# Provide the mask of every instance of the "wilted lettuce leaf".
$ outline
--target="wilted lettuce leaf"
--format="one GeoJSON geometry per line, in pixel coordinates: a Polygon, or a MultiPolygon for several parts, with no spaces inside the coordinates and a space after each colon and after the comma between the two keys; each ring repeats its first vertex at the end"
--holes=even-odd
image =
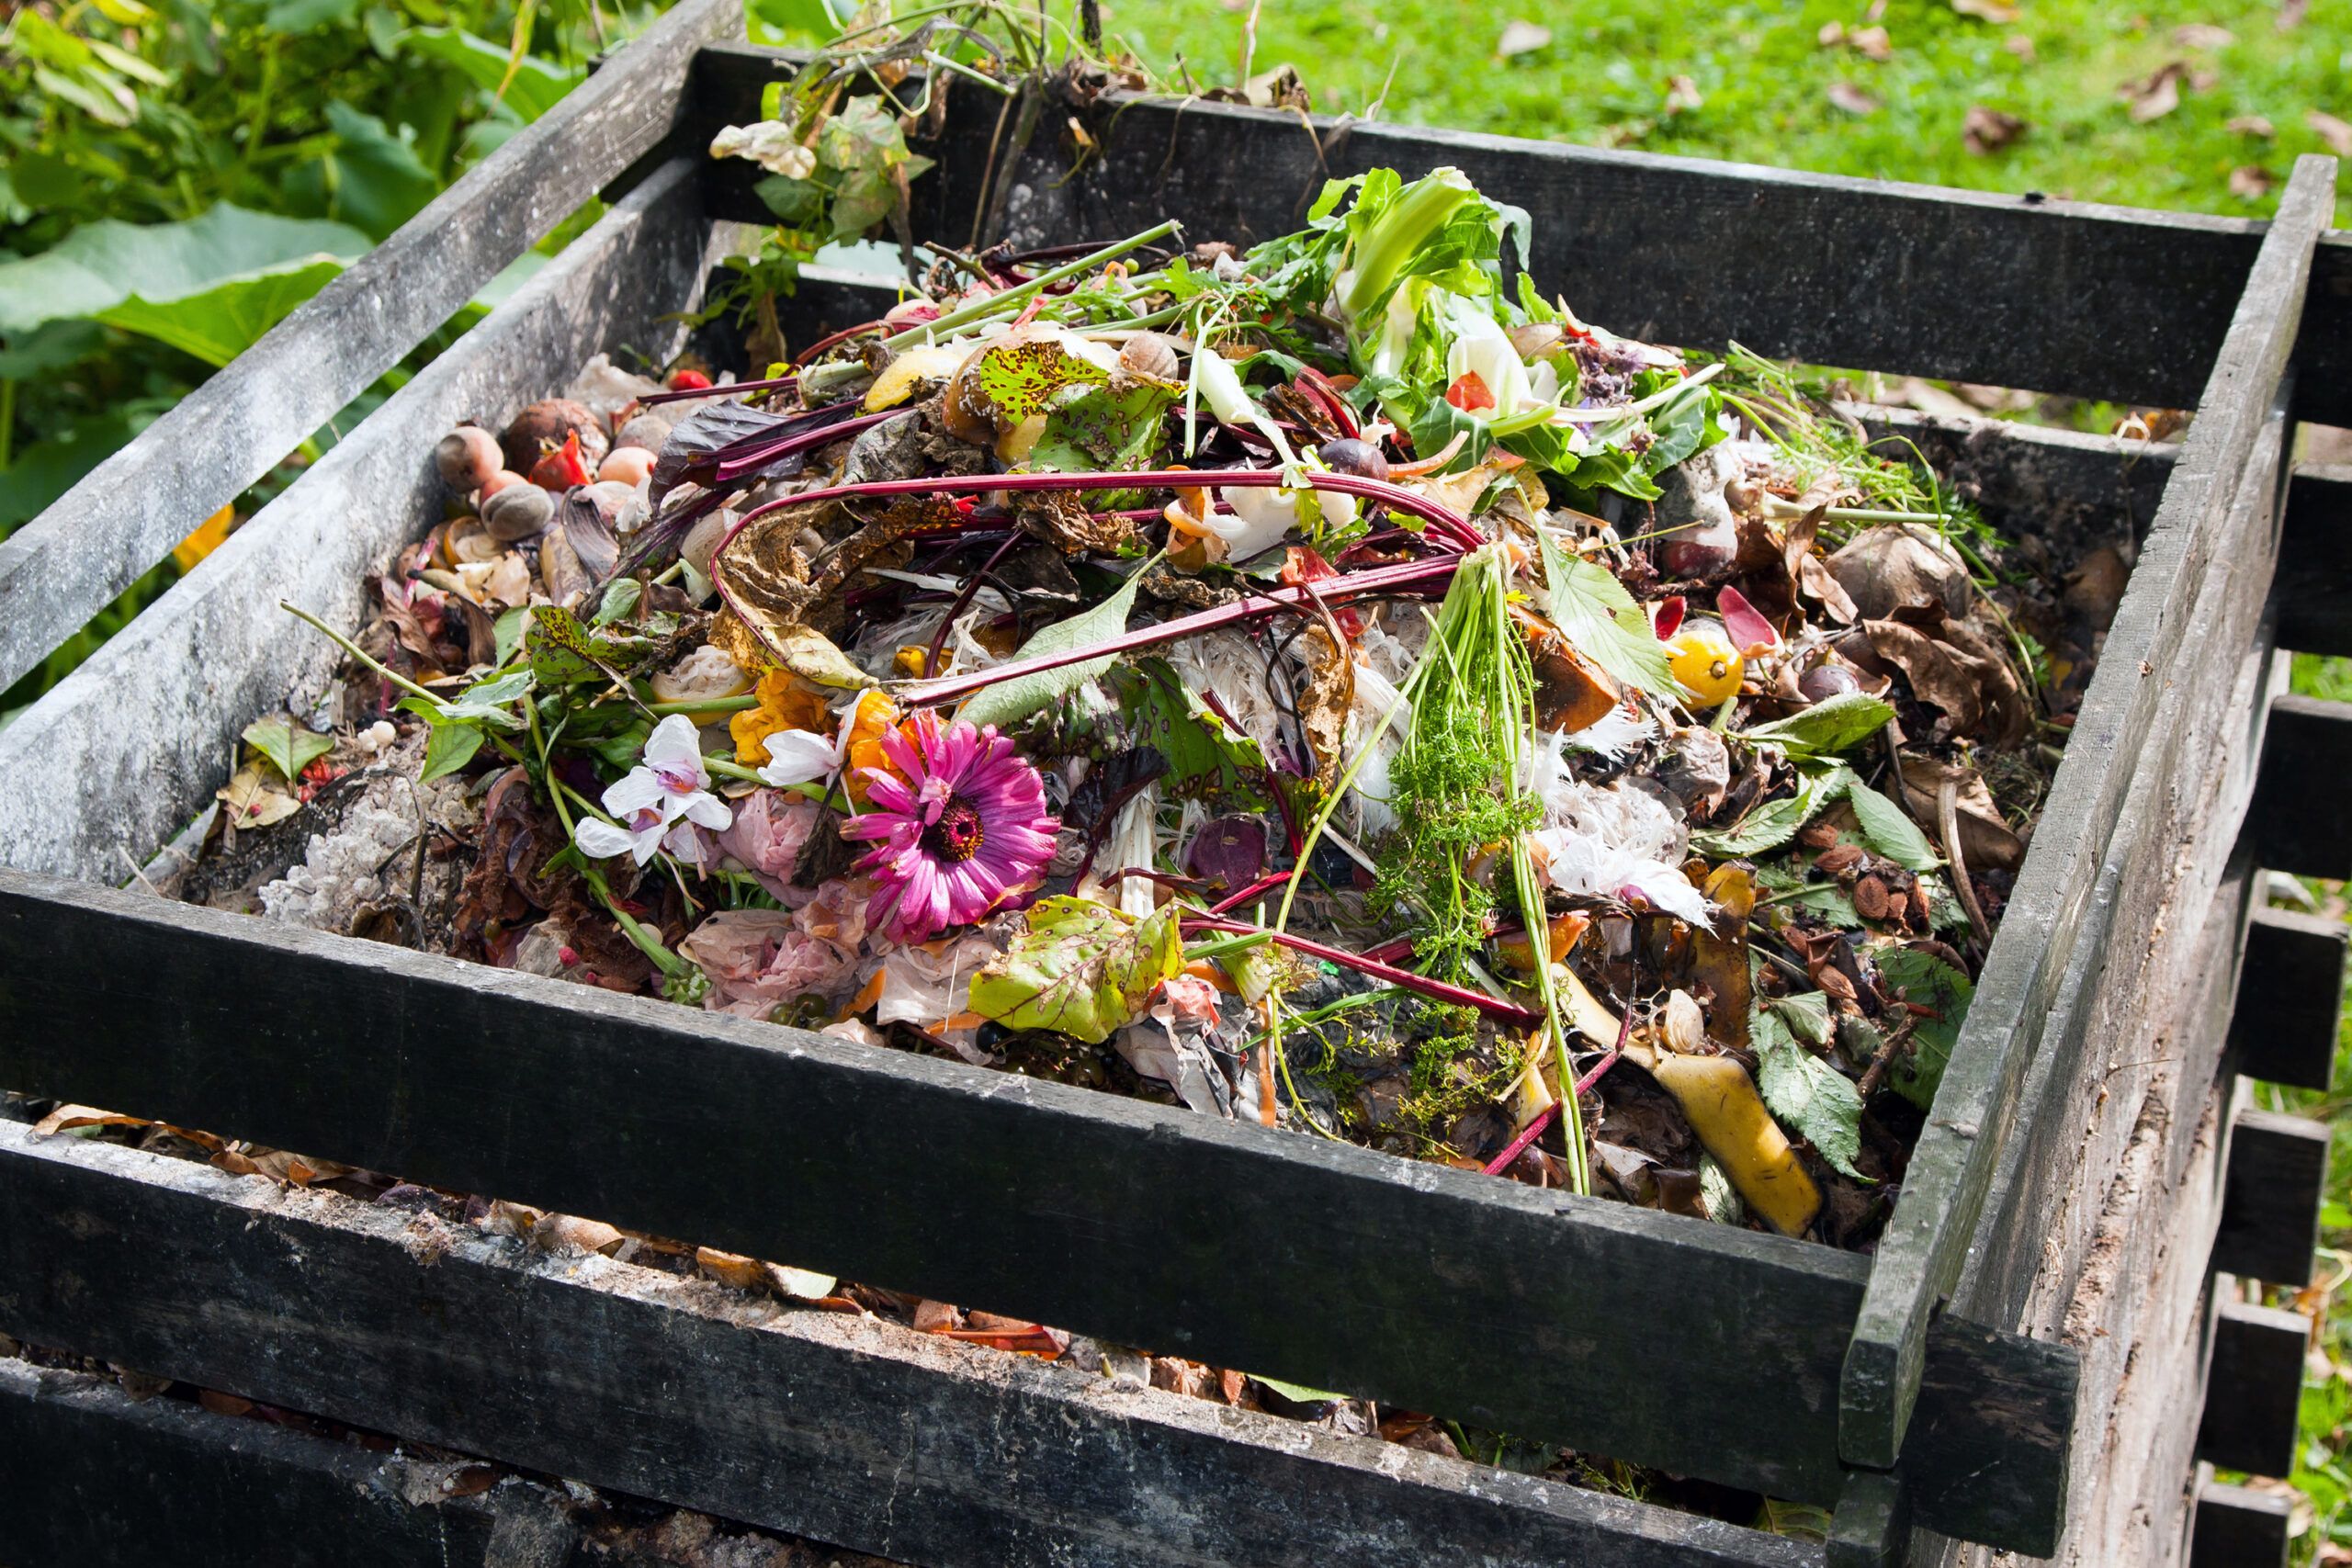
{"type": "Polygon", "coordinates": [[[1111,907],[1075,897],[1041,897],[1027,914],[1027,929],[1005,953],[989,961],[971,981],[969,1010],[1012,1030],[1052,1030],[1097,1044],[1139,1014],[1158,984],[1181,970],[1183,960],[1173,904],[1138,923],[1111,907]]]}

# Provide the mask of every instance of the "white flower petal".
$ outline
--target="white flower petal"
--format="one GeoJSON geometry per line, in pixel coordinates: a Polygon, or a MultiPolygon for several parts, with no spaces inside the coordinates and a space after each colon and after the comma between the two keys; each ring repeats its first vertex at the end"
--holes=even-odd
{"type": "Polygon", "coordinates": [[[602,803],[605,810],[616,818],[626,819],[645,809],[663,807],[664,792],[652,769],[640,766],[634,769],[606,788],[602,796],[602,803]]]}
{"type": "Polygon", "coordinates": [[[582,817],[575,825],[574,840],[582,853],[594,859],[602,859],[632,852],[636,844],[634,837],[623,829],[597,818],[582,817]]]}
{"type": "MultiPolygon", "coordinates": [[[[840,746],[809,732],[797,729],[775,732],[764,738],[763,742],[770,755],[770,761],[760,770],[760,776],[769,784],[779,786],[812,782],[829,776],[839,766],[840,746]]],[[[845,723],[842,728],[845,734],[850,727],[845,723]]]]}
{"type": "Polygon", "coordinates": [[[731,824],[733,814],[730,807],[713,794],[698,791],[685,795],[673,797],[686,820],[713,830],[723,829],[731,824]]]}
{"type": "Polygon", "coordinates": [[[703,769],[700,733],[692,720],[684,715],[672,715],[662,719],[649,736],[642,751],[646,764],[657,773],[695,777],[698,784],[707,780],[703,769]]]}

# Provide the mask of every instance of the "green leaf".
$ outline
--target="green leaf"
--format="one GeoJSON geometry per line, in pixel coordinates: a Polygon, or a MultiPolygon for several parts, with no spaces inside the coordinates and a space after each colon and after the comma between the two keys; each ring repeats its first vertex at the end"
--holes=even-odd
{"type": "Polygon", "coordinates": [[[1657,638],[1647,619],[1621,581],[1606,567],[1566,555],[1544,534],[1539,537],[1552,620],[1575,649],[1619,682],[1654,694],[1669,694],[1677,691],[1665,646],[1657,638]]]}
{"type": "Polygon", "coordinates": [[[311,762],[334,750],[334,739],[313,733],[300,725],[290,725],[285,720],[267,719],[253,722],[242,733],[242,739],[260,751],[289,784],[311,762]]]}
{"type": "Polygon", "coordinates": [[[346,25],[357,9],[358,0],[270,0],[261,20],[266,30],[282,34],[301,34],[329,24],[346,25]]]}
{"type": "Polygon", "coordinates": [[[1859,692],[1838,694],[1792,716],[1745,732],[1743,738],[1752,742],[1777,744],[1787,750],[1818,755],[1839,753],[1876,736],[1894,715],[1892,706],[1880,699],[1859,692]]]}
{"type": "Polygon", "coordinates": [[[1736,1225],[1745,1224],[1746,1209],[1725,1169],[1711,1156],[1702,1152],[1698,1162],[1702,1201],[1709,1219],[1716,1223],[1736,1225]]]}
{"type": "Polygon", "coordinates": [[[424,763],[418,778],[419,784],[427,783],[459,770],[471,761],[485,741],[484,732],[472,725],[452,722],[435,723],[430,730],[424,763]]]}
{"type": "Polygon", "coordinates": [[[11,338],[50,321],[91,317],[167,342],[217,366],[225,364],[369,247],[368,235],[343,223],[277,217],[220,203],[192,220],[141,226],[107,220],[83,225],[51,250],[28,258],[0,262],[0,333],[11,338]]]}
{"type": "Polygon", "coordinates": [[[1917,873],[1930,870],[1942,863],[1919,829],[1895,802],[1856,780],[1847,792],[1865,840],[1872,852],[1917,873]]]}
{"type": "Polygon", "coordinates": [[[1107,381],[1109,373],[1098,365],[1069,352],[1057,336],[1039,336],[1001,340],[980,357],[976,371],[980,390],[1001,425],[1008,427],[1046,408],[1060,390],[1074,384],[1100,384],[1107,381]]]}
{"type": "Polygon", "coordinates": [[[1337,1403],[1348,1397],[1343,1394],[1255,1374],[1248,1374],[1250,1378],[1292,1404],[1306,1404],[1337,1403]]]}
{"type": "Polygon", "coordinates": [[[1825,992],[1810,991],[1777,999],[1770,1004],[1770,1010],[1785,1022],[1793,1036],[1815,1045],[1826,1044],[1831,1037],[1832,1026],[1829,1000],[1825,992]]]}
{"type": "Polygon", "coordinates": [[[327,119],[336,145],[316,162],[305,165],[288,176],[288,191],[299,208],[321,212],[354,224],[380,241],[428,204],[440,188],[440,181],[426,168],[411,144],[390,130],[383,120],[338,101],[326,105],[327,119]]]}
{"type": "MultiPolygon", "coordinates": [[[[1003,728],[1104,673],[1116,662],[1116,654],[1104,656],[1010,679],[981,689],[961,705],[956,716],[976,725],[994,724],[1003,728]]],[[[1040,629],[1015,652],[1015,660],[1084,649],[1120,636],[1133,607],[1142,573],[1139,570],[1102,604],[1040,629]]]]}
{"type": "Polygon", "coordinates": [[[600,627],[626,618],[635,611],[642,596],[642,584],[635,578],[618,578],[607,585],[593,618],[593,625],[600,627]]]}
{"type": "Polygon", "coordinates": [[[533,686],[533,671],[526,668],[514,670],[466,689],[454,702],[429,701],[413,695],[403,699],[398,706],[426,717],[438,727],[444,724],[473,725],[489,724],[516,732],[528,727],[526,718],[513,711],[513,704],[529,694],[533,686]]]}
{"type": "Polygon", "coordinates": [[[1056,401],[1030,457],[1029,467],[1048,471],[1081,471],[1147,467],[1159,444],[1166,412],[1179,393],[1178,389],[1141,381],[1122,390],[1094,386],[1056,401]]]}
{"type": "Polygon", "coordinates": [[[1899,1053],[1887,1074],[1887,1084],[1923,1110],[1929,1109],[1962,1029],[1973,992],[1973,984],[1963,973],[1933,955],[1907,948],[1885,948],[1871,954],[1883,986],[1897,992],[1907,1004],[1931,1009],[1929,1016],[1916,1015],[1911,1050],[1899,1053]]]}
{"type": "MultiPolygon", "coordinates": [[[[495,95],[508,77],[509,48],[453,28],[422,27],[407,29],[400,39],[404,51],[453,66],[476,86],[495,95]]],[[[537,119],[585,75],[583,69],[560,68],[527,53],[521,60],[501,99],[526,122],[537,119]]]]}
{"type": "Polygon", "coordinates": [[[501,613],[494,622],[494,631],[497,664],[502,667],[507,663],[521,642],[530,614],[528,606],[517,606],[501,613]]]}
{"type": "Polygon", "coordinates": [[[1775,1039],[1761,1047],[1758,1087],[1768,1109],[1786,1129],[1807,1141],[1834,1168],[1849,1177],[1866,1180],[1852,1164],[1860,1148],[1859,1127],[1862,1104],[1855,1085],[1835,1067],[1793,1041],[1775,1039]]]}
{"type": "Polygon", "coordinates": [[[1741,821],[1726,830],[1696,832],[1690,837],[1693,846],[1709,856],[1719,859],[1760,853],[1789,842],[1815,816],[1827,807],[1852,781],[1854,775],[1841,767],[1818,775],[1801,775],[1798,787],[1792,795],[1769,801],[1750,811],[1741,821]]]}
{"type": "Polygon", "coordinates": [[[582,625],[576,615],[559,605],[537,605],[523,642],[531,674],[542,687],[558,687],[608,678],[607,671],[622,666],[652,648],[649,639],[595,631],[582,625]]]}
{"type": "Polygon", "coordinates": [[[1269,804],[1261,787],[1269,766],[1259,743],[1216,715],[1163,658],[1146,658],[1111,672],[1107,682],[1120,712],[1131,721],[1125,742],[1131,747],[1158,749],[1170,766],[1163,784],[1173,799],[1200,801],[1214,812],[1263,808],[1269,804]]]}
{"type": "Polygon", "coordinates": [[[1025,932],[1015,939],[1010,952],[991,959],[971,980],[969,1010],[1012,1030],[1052,1030],[1097,1044],[1139,1014],[1160,981],[1181,971],[1183,960],[1173,903],[1139,923],[1109,906],[1070,896],[1043,897],[1028,911],[1025,932]]]}

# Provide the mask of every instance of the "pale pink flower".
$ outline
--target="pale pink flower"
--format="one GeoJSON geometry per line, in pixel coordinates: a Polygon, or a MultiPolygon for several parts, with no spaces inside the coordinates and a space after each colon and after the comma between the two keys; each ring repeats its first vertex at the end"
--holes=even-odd
{"type": "Polygon", "coordinates": [[[691,720],[679,714],[663,718],[647,738],[640,764],[604,791],[601,803],[615,823],[583,816],[575,825],[574,839],[582,853],[595,859],[628,853],[642,866],[661,849],[700,864],[703,853],[692,828],[726,829],[733,818],[729,807],[709,791],[710,778],[703,764],[699,733],[691,720]]]}

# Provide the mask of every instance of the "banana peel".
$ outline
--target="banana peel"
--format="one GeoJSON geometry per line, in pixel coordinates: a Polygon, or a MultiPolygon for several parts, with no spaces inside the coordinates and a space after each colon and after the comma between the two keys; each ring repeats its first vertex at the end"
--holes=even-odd
{"type": "MultiPolygon", "coordinates": [[[[1637,1032],[1627,1039],[1623,1054],[1642,1066],[1675,1099],[1704,1150],[1722,1166],[1743,1201],[1781,1235],[1801,1235],[1819,1213],[1823,1198],[1781,1129],[1770,1115],[1747,1071],[1735,1056],[1695,1054],[1704,1043],[1703,1021],[1695,1000],[1679,989],[1669,997],[1654,1040],[1637,1032]]],[[[1560,1001],[1571,1025],[1589,1038],[1614,1041],[1619,1025],[1613,1016],[1570,972],[1561,988],[1560,1001]]]]}

